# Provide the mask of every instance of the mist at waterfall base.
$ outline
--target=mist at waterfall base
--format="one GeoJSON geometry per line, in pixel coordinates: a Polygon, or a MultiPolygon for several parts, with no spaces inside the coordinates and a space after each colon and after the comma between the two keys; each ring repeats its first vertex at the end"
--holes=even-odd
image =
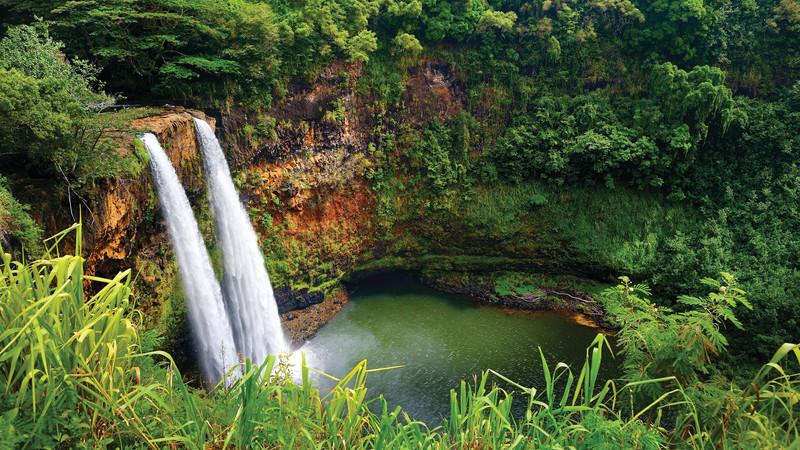
{"type": "MultiPolygon", "coordinates": [[[[434,425],[449,415],[449,392],[463,380],[469,381],[487,369],[492,369],[522,385],[542,390],[545,385],[537,346],[541,346],[551,369],[560,361],[569,364],[573,371],[579,372],[585,358],[585,350],[597,334],[597,330],[579,324],[566,315],[552,312],[529,312],[482,305],[464,297],[446,294],[424,287],[408,275],[392,274],[371,279],[354,287],[350,303],[297,352],[305,352],[308,365],[336,377],[344,376],[361,360],[366,359],[368,368],[403,366],[389,371],[372,373],[367,376],[368,399],[383,394],[391,408],[399,405],[413,418],[434,425]]],[[[609,356],[603,360],[601,379],[607,379],[616,374],[617,368],[609,356]]],[[[522,414],[528,398],[518,392],[514,399],[515,413],[522,414]]],[[[325,394],[334,384],[324,377],[316,376],[313,380],[325,394]]],[[[513,388],[494,378],[502,388],[509,390],[513,388]]]]}
{"type": "Polygon", "coordinates": [[[282,354],[288,352],[288,346],[284,337],[277,306],[256,233],[253,228],[248,214],[233,183],[229,168],[220,144],[209,124],[202,120],[194,118],[196,135],[203,156],[206,180],[214,217],[217,242],[222,251],[223,267],[223,288],[228,314],[237,348],[243,358],[248,358],[258,366],[271,354],[282,354]]]}
{"type": "Polygon", "coordinates": [[[154,182],[167,228],[176,256],[187,305],[187,313],[201,369],[205,378],[213,383],[222,379],[225,373],[239,363],[231,327],[228,321],[221,290],[216,278],[205,244],[184,189],[179,180],[171,162],[158,141],[155,135],[148,133],[140,137],[149,152],[154,182]]]}

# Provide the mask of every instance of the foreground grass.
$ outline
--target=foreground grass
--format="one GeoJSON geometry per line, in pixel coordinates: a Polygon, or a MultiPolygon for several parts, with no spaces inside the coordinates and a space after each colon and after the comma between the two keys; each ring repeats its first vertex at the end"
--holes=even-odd
{"type": "MultiPolygon", "coordinates": [[[[75,226],[48,242],[44,258],[25,265],[3,253],[0,281],[0,448],[79,448],[83,447],[168,448],[453,448],[488,449],[511,448],[799,448],[800,347],[786,343],[744,389],[708,374],[698,381],[683,374],[602,382],[598,379],[599,367],[612,349],[601,335],[587,348],[585,364],[576,371],[561,363],[551,365],[541,356],[546,385],[537,387],[521,386],[491,370],[451,391],[449,416],[441,427],[432,428],[407,416],[400,407],[391,407],[380,397],[370,398],[364,381],[376,371],[361,362],[328,393],[321,393],[311,384],[312,369],[301,363],[298,383],[293,381],[287,360],[271,357],[260,367],[247,366],[244,376],[229,388],[204,389],[188,385],[167,353],[151,350],[159,345],[157,337],[140,329],[141,317],[131,302],[129,270],[109,280],[84,275],[80,255],[58,255],[59,240],[74,231],[80,249],[80,226],[75,226]],[[512,401],[526,404],[523,416],[512,414],[512,401]]],[[[632,364],[641,361],[641,354],[623,349],[632,364]]],[[[621,340],[635,346],[630,333],[621,340]]]]}

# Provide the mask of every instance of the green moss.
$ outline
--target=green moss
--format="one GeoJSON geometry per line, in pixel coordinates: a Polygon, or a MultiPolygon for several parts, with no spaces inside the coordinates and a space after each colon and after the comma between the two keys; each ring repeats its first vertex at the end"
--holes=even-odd
{"type": "Polygon", "coordinates": [[[507,239],[515,236],[523,230],[525,218],[541,210],[542,206],[547,204],[549,191],[535,183],[523,183],[514,185],[499,184],[478,186],[469,200],[463,202],[454,213],[455,219],[462,221],[467,227],[484,229],[496,237],[502,239],[507,239]]]}
{"type": "MultiPolygon", "coordinates": [[[[645,275],[652,272],[658,261],[659,252],[667,240],[678,234],[696,228],[698,213],[688,206],[667,201],[663,196],[626,189],[589,189],[578,187],[551,187],[541,182],[526,182],[517,184],[485,184],[477,186],[457,204],[445,211],[415,208],[398,209],[402,215],[393,220],[403,226],[396,226],[387,239],[391,255],[417,254],[422,255],[468,255],[472,259],[505,257],[508,263],[527,261],[552,269],[589,271],[599,274],[620,274],[645,275]]],[[[399,202],[403,202],[405,196],[422,196],[420,192],[401,193],[399,202]]],[[[381,191],[379,195],[399,195],[381,191]]]]}
{"type": "MultiPolygon", "coordinates": [[[[99,114],[99,116],[107,123],[127,128],[130,128],[130,123],[138,119],[149,117],[159,114],[165,111],[164,109],[151,107],[136,107],[134,108],[123,108],[112,111],[99,114]]],[[[141,132],[145,130],[137,130],[141,132]]]]}
{"type": "Polygon", "coordinates": [[[496,294],[501,296],[522,295],[532,293],[541,294],[542,292],[536,283],[524,274],[514,273],[504,273],[495,282],[495,286],[494,290],[496,294]]]}
{"type": "Polygon", "coordinates": [[[133,139],[133,154],[122,159],[123,167],[122,171],[127,175],[136,176],[142,173],[147,167],[150,161],[150,155],[143,143],[138,139],[133,139]]]}
{"type": "Polygon", "coordinates": [[[587,294],[595,298],[600,298],[600,294],[612,285],[610,284],[563,274],[532,273],[515,271],[494,273],[490,275],[494,282],[494,290],[497,295],[505,296],[510,295],[519,295],[542,292],[542,289],[555,288],[566,288],[571,291],[587,294]]]}
{"type": "Polygon", "coordinates": [[[184,327],[186,310],[184,293],[180,282],[176,281],[170,284],[171,288],[167,292],[167,294],[161,306],[160,317],[157,327],[167,339],[175,338],[183,331],[184,327]]]}
{"type": "Polygon", "coordinates": [[[568,251],[588,262],[592,261],[621,273],[636,274],[646,273],[652,270],[652,265],[657,261],[658,251],[664,240],[683,230],[691,229],[697,222],[697,213],[688,206],[667,201],[663,196],[624,189],[592,189],[571,188],[554,192],[548,196],[551,200],[541,212],[533,218],[535,226],[539,226],[543,232],[542,237],[547,240],[557,240],[565,243],[568,251]]]}
{"type": "Polygon", "coordinates": [[[256,135],[263,139],[266,139],[272,141],[278,141],[277,126],[277,121],[275,117],[265,114],[261,114],[258,118],[255,130],[256,135]]]}
{"type": "Polygon", "coordinates": [[[419,270],[447,272],[492,270],[498,267],[518,267],[536,264],[532,259],[497,256],[426,254],[418,256],[388,256],[374,259],[354,267],[348,277],[374,272],[380,272],[400,270],[419,270]]]}
{"type": "Polygon", "coordinates": [[[322,120],[327,123],[332,124],[342,124],[344,121],[346,113],[345,109],[344,104],[341,99],[336,99],[330,103],[330,108],[324,114],[322,120]]]}

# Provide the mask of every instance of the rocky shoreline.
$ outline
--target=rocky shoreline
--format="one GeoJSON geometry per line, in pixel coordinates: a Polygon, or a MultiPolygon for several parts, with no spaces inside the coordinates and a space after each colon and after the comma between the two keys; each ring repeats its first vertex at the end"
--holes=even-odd
{"type": "MultiPolygon", "coordinates": [[[[615,329],[608,319],[607,313],[602,304],[591,295],[566,285],[554,285],[540,286],[533,292],[502,295],[496,293],[493,276],[470,277],[468,281],[458,277],[452,277],[442,273],[425,273],[419,278],[423,283],[436,290],[448,293],[467,296],[478,302],[516,310],[535,311],[553,311],[570,315],[573,320],[582,325],[595,328],[604,333],[612,333],[615,329]]],[[[349,299],[349,292],[343,287],[326,296],[321,292],[310,292],[306,290],[293,290],[286,288],[276,288],[275,293],[285,332],[294,345],[298,346],[312,337],[345,306],[349,299]]]]}
{"type": "Polygon", "coordinates": [[[485,304],[500,306],[515,309],[533,311],[554,311],[570,314],[576,322],[607,332],[612,332],[615,328],[608,320],[606,311],[602,304],[590,295],[565,286],[555,287],[540,287],[534,292],[505,295],[498,295],[493,284],[482,282],[458,283],[444,277],[423,276],[422,280],[426,285],[443,292],[467,296],[485,304]]]}
{"type": "MultiPolygon", "coordinates": [[[[340,311],[349,300],[349,295],[345,289],[339,289],[328,295],[320,294],[314,298],[322,298],[319,302],[307,304],[301,308],[281,311],[281,320],[285,331],[293,346],[298,346],[315,335],[318,331],[340,311]]],[[[302,301],[294,300],[290,303],[294,305],[302,304],[302,301]]],[[[292,297],[297,296],[302,298],[303,293],[297,294],[293,293],[292,297]]],[[[276,300],[280,298],[276,290],[276,300]]],[[[278,300],[279,308],[282,301],[278,300]]]]}

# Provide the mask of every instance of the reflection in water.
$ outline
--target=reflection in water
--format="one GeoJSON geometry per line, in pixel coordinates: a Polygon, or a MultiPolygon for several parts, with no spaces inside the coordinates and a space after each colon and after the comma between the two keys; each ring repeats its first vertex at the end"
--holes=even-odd
{"type": "MultiPolygon", "coordinates": [[[[407,276],[394,274],[390,277],[379,277],[359,286],[348,305],[310,341],[303,346],[308,365],[337,377],[343,376],[362,359],[366,359],[369,369],[399,365],[404,367],[368,375],[369,398],[383,394],[390,406],[401,405],[411,417],[435,424],[449,413],[449,391],[457,386],[461,379],[470,379],[489,367],[525,386],[542,388],[544,384],[537,348],[541,346],[552,367],[557,360],[565,362],[578,372],[585,356],[585,350],[597,333],[594,329],[579,324],[567,316],[549,312],[526,312],[480,305],[466,298],[442,293],[426,288],[407,276]]],[[[332,384],[320,376],[315,381],[324,393],[332,384]]]]}

